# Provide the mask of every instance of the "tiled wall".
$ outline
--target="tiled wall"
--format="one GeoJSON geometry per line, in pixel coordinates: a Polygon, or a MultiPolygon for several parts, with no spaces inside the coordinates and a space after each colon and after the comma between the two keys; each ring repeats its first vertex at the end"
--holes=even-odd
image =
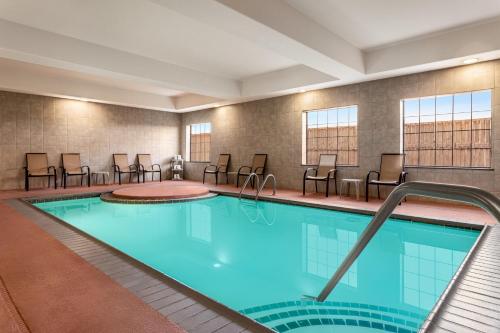
{"type": "MultiPolygon", "coordinates": [[[[60,168],[60,153],[65,152],[81,152],[82,163],[90,166],[91,170],[111,171],[112,153],[128,153],[131,164],[137,153],[151,153],[153,161],[162,165],[162,169],[166,169],[170,158],[179,152],[181,118],[179,114],[88,102],[0,91],[0,189],[22,188],[24,183],[23,172],[25,152],[47,152],[50,164],[60,168]]],[[[45,180],[33,179],[33,186],[42,186],[45,180]]]]}
{"type": "MultiPolygon", "coordinates": [[[[493,166],[496,170],[425,169],[415,168],[408,169],[411,180],[424,180],[474,185],[500,194],[500,60],[477,64],[374,81],[320,90],[182,114],[182,131],[190,123],[212,122],[212,130],[211,161],[215,162],[219,153],[231,153],[231,169],[235,170],[242,164],[248,165],[254,153],[269,153],[268,171],[276,175],[280,187],[296,189],[301,188],[302,175],[306,167],[301,165],[302,148],[301,143],[301,114],[303,110],[358,104],[359,144],[359,167],[340,167],[339,177],[365,177],[368,170],[378,168],[381,152],[400,152],[400,100],[406,98],[485,89],[493,89],[493,166]]],[[[203,167],[207,164],[199,163],[187,163],[185,176],[189,179],[201,179],[203,167]]],[[[185,152],[183,133],[182,138],[182,152],[185,152]]]]}

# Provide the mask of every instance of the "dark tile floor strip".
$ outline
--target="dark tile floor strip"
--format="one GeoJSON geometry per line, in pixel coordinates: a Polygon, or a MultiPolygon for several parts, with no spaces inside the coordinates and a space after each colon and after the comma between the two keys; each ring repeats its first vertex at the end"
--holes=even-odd
{"type": "Polygon", "coordinates": [[[247,320],[242,320],[230,314],[227,315],[221,311],[216,311],[207,303],[193,295],[181,291],[167,279],[156,273],[137,265],[132,260],[100,243],[54,220],[48,216],[36,210],[17,200],[8,200],[7,203],[12,207],[35,223],[89,263],[100,270],[121,285],[129,290],[169,319],[175,322],[189,333],[212,333],[271,332],[254,325],[248,326],[247,320]]]}
{"type": "Polygon", "coordinates": [[[471,332],[500,332],[500,277],[498,273],[500,269],[500,260],[498,256],[500,252],[500,225],[496,225],[489,228],[471,256],[469,263],[465,265],[463,272],[457,279],[449,294],[445,297],[437,316],[430,322],[425,332],[461,332],[466,333],[471,332]]]}

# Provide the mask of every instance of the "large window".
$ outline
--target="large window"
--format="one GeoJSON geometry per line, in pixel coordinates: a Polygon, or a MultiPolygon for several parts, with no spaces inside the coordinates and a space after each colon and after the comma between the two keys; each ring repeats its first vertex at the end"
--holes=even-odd
{"type": "Polygon", "coordinates": [[[406,166],[454,167],[469,167],[486,168],[491,167],[491,90],[485,90],[445,95],[408,99],[402,100],[403,149],[406,154],[406,166]]]}
{"type": "Polygon", "coordinates": [[[357,106],[344,107],[307,111],[304,112],[304,133],[305,155],[303,159],[306,164],[313,165],[318,163],[320,154],[337,154],[337,164],[342,165],[357,165],[358,161],[357,126],[357,106]]]}
{"type": "Polygon", "coordinates": [[[206,162],[210,161],[210,154],[211,132],[211,123],[201,123],[199,124],[193,124],[188,126],[189,134],[186,138],[190,141],[185,144],[189,150],[188,155],[190,161],[197,162],[206,162]]]}

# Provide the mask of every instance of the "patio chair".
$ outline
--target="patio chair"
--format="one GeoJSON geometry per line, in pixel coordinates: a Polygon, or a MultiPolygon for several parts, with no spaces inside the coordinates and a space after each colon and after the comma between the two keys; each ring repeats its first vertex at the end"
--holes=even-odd
{"type": "Polygon", "coordinates": [[[390,186],[395,187],[405,182],[407,174],[404,170],[404,164],[405,154],[393,153],[385,153],[381,155],[380,170],[378,171],[369,171],[366,177],[366,182],[365,199],[368,203],[369,193],[369,185],[376,185],[378,198],[380,199],[380,186],[390,186]],[[371,174],[376,174],[378,178],[374,179],[370,179],[371,174]]]}
{"type": "Polygon", "coordinates": [[[29,192],[29,179],[35,177],[48,177],[48,187],[50,187],[50,180],[53,176],[54,180],[54,189],[57,189],[57,176],[56,167],[48,165],[48,158],[46,153],[26,153],[25,158],[26,166],[24,167],[25,173],[25,190],[29,192]]]}
{"type": "Polygon", "coordinates": [[[67,178],[73,176],[81,176],[81,186],[83,186],[83,182],[84,176],[87,176],[87,184],[89,188],[91,186],[90,175],[90,170],[89,166],[82,166],[81,164],[80,153],[61,153],[62,168],[63,186],[65,189],[67,185],[67,178]]]}
{"type": "MultiPolygon", "coordinates": [[[[239,182],[241,176],[246,177],[253,173],[257,174],[257,176],[264,176],[265,169],[267,160],[267,154],[255,154],[253,158],[252,165],[253,166],[242,166],[238,169],[237,176],[237,182],[236,187],[239,187],[239,182]]],[[[252,187],[254,186],[254,182],[252,179],[252,187]]]]}
{"type": "Polygon", "coordinates": [[[151,154],[137,154],[137,163],[138,163],[137,167],[139,175],[142,173],[143,183],[145,182],[145,174],[147,173],[151,173],[151,180],[154,181],[154,174],[157,173],[159,174],[159,180],[161,183],[161,166],[158,164],[153,164],[151,158],[151,154]]]}
{"type": "Polygon", "coordinates": [[[119,184],[121,185],[121,174],[129,174],[129,184],[131,181],[133,175],[137,175],[137,181],[139,184],[139,174],[136,165],[128,163],[128,154],[120,153],[117,154],[113,154],[113,181],[115,182],[117,173],[118,175],[119,184]]]}
{"type": "Polygon", "coordinates": [[[205,183],[205,175],[208,174],[214,174],[215,176],[215,183],[217,186],[218,182],[218,177],[219,173],[221,174],[225,174],[226,178],[226,184],[228,184],[228,167],[230,160],[231,155],[229,154],[220,154],[218,160],[217,165],[209,165],[205,167],[203,175],[203,183],[205,183]]]}
{"type": "Polygon", "coordinates": [[[330,196],[329,195],[329,185],[331,180],[335,180],[334,181],[335,194],[337,194],[336,185],[337,187],[336,179],[337,169],[336,171],[337,154],[320,154],[318,166],[314,168],[307,168],[304,173],[303,180],[303,195],[305,195],[305,189],[307,181],[315,181],[315,187],[317,193],[318,191],[318,181],[326,182],[326,197],[330,196]],[[308,174],[310,170],[315,171],[314,176],[308,174]]]}

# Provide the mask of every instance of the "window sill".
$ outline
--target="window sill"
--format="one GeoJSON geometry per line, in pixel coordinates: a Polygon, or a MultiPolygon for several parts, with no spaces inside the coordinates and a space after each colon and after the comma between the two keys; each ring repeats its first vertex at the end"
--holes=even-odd
{"type": "Polygon", "coordinates": [[[433,169],[452,170],[465,170],[494,171],[495,169],[491,167],[456,167],[436,166],[406,166],[403,168],[410,169],[433,169]]]}

